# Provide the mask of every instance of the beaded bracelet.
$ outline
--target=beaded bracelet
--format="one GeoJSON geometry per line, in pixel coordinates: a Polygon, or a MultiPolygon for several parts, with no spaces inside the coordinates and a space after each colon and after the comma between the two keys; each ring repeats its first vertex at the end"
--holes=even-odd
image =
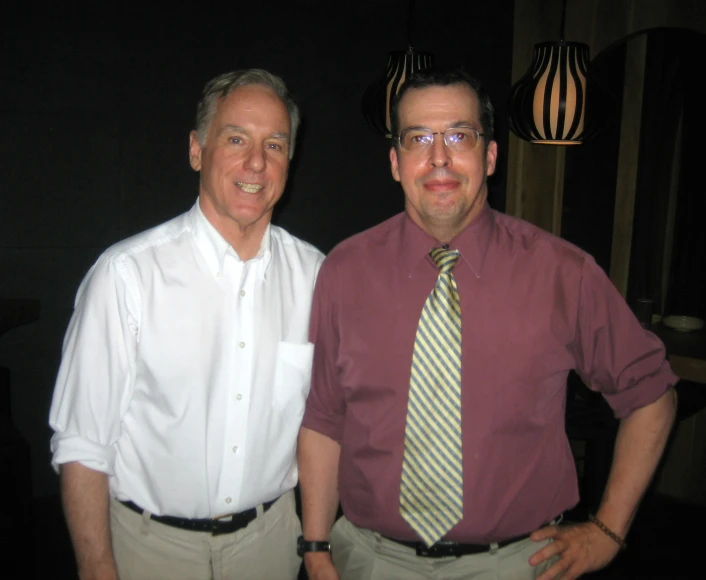
{"type": "Polygon", "coordinates": [[[611,530],[600,520],[592,514],[588,514],[589,521],[596,525],[599,529],[603,532],[619,545],[620,550],[627,550],[627,545],[625,541],[611,530]]]}

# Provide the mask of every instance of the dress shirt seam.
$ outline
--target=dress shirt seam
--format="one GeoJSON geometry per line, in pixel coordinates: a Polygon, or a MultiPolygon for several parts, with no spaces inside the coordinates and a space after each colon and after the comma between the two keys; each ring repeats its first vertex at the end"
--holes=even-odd
{"type": "Polygon", "coordinates": [[[584,290],[586,267],[586,260],[585,256],[581,256],[581,262],[580,275],[575,298],[577,306],[575,315],[576,317],[573,330],[573,335],[570,344],[572,345],[573,355],[577,372],[586,384],[593,388],[590,379],[590,374],[586,372],[586,363],[581,342],[581,315],[583,306],[584,290]]]}
{"type": "MultiPolygon", "coordinates": [[[[125,316],[131,315],[135,318],[136,328],[136,332],[134,338],[138,345],[140,341],[142,321],[142,298],[138,288],[138,284],[127,267],[125,259],[121,259],[114,262],[116,273],[120,278],[124,286],[126,291],[138,306],[137,311],[133,312],[128,308],[127,301],[125,305],[125,316]]],[[[129,321],[124,322],[129,323],[129,321]]]]}

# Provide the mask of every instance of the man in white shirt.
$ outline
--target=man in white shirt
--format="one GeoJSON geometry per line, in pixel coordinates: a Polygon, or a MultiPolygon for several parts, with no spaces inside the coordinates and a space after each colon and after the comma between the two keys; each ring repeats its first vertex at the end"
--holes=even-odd
{"type": "Polygon", "coordinates": [[[270,222],[274,206],[283,193],[300,117],[298,109],[280,78],[258,68],[223,74],[206,84],[197,112],[197,126],[190,136],[190,164],[200,175],[199,197],[190,212],[114,245],[102,254],[81,283],[66,336],[51,408],[53,466],[60,472],[62,499],[81,579],[168,580],[297,578],[300,565],[295,542],[301,530],[293,493],[298,477],[294,448],[309,385],[313,346],[307,341],[312,292],[323,254],[270,222]]]}

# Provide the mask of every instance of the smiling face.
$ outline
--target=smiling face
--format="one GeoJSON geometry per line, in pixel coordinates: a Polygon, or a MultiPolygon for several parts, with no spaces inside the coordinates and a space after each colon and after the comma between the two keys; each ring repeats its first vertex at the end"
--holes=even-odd
{"type": "MultiPolygon", "coordinates": [[[[497,145],[495,141],[486,142],[482,136],[475,149],[461,153],[445,145],[443,135],[435,135],[433,143],[426,149],[419,151],[408,151],[393,147],[390,152],[392,175],[403,187],[406,203],[406,210],[412,220],[428,233],[440,241],[447,242],[463,230],[480,212],[487,199],[487,177],[494,172],[497,154],[497,145]]],[[[472,127],[483,133],[479,117],[479,106],[477,96],[471,88],[465,85],[458,84],[446,86],[434,86],[410,90],[403,97],[398,109],[400,130],[416,127],[443,133],[448,128],[462,126],[472,127]]]]}
{"type": "Polygon", "coordinates": [[[193,169],[200,172],[200,206],[206,218],[236,249],[242,239],[247,238],[259,242],[271,218],[273,209],[285,189],[289,162],[290,119],[286,106],[272,90],[261,85],[248,85],[234,90],[226,97],[218,101],[204,143],[200,143],[194,130],[190,136],[190,162],[193,169]]]}

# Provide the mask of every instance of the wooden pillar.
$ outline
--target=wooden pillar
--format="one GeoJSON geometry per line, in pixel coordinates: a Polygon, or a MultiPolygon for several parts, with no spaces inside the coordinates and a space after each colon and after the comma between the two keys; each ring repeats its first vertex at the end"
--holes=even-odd
{"type": "Polygon", "coordinates": [[[635,38],[627,44],[624,89],[621,123],[621,134],[619,151],[610,273],[611,280],[625,298],[627,292],[632,236],[639,152],[643,89],[647,39],[646,34],[635,38]]]}

